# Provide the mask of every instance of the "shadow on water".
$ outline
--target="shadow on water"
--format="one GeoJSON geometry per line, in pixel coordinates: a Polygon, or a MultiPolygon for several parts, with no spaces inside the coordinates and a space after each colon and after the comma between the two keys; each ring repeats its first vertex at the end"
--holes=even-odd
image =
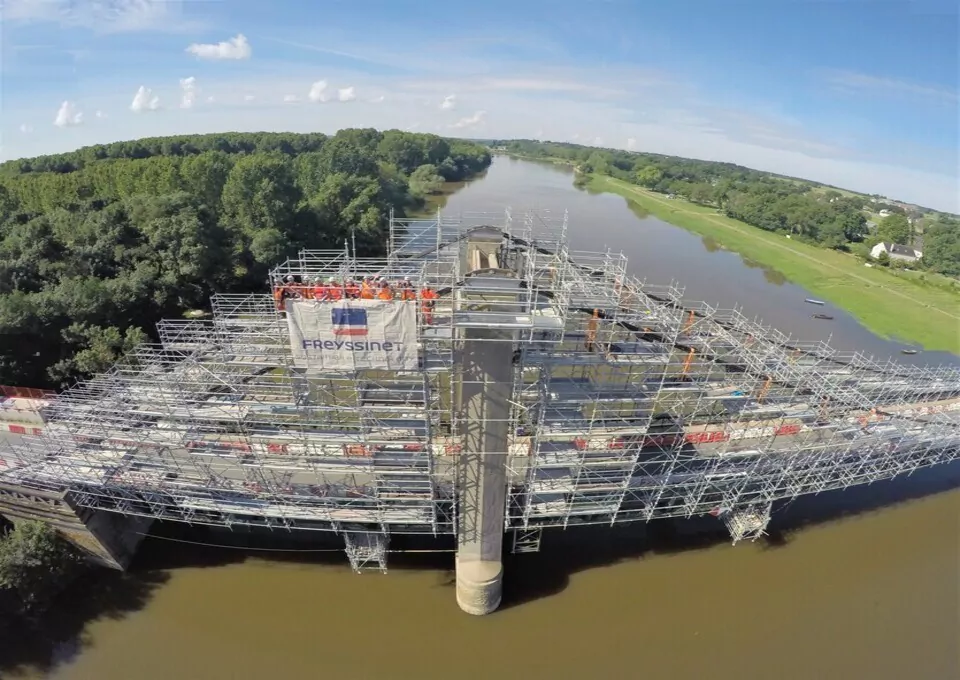
{"type": "MultiPolygon", "coordinates": [[[[45,673],[78,657],[91,643],[84,627],[99,619],[121,619],[144,608],[178,569],[219,568],[251,562],[261,567],[287,563],[324,567],[341,571],[344,578],[352,578],[339,536],[313,532],[294,533],[194,527],[174,523],[156,524],[126,574],[97,569],[83,576],[35,623],[4,630],[0,653],[0,676],[45,673]]],[[[620,563],[705,549],[730,543],[723,524],[711,516],[612,526],[578,526],[544,531],[540,553],[510,555],[511,535],[504,538],[505,578],[502,611],[564,592],[575,573],[620,563]]],[[[811,496],[776,505],[763,547],[774,551],[790,544],[792,535],[803,529],[960,488],[960,461],[916,472],[908,477],[811,496]]],[[[395,536],[391,541],[390,551],[430,551],[390,553],[389,569],[431,571],[443,574],[439,587],[454,589],[453,538],[395,536]]]]}
{"type": "MultiPolygon", "coordinates": [[[[729,543],[730,539],[723,524],[711,516],[688,519],[660,520],[612,526],[578,526],[544,531],[540,553],[510,555],[512,536],[504,536],[505,581],[502,608],[506,609],[564,592],[573,573],[623,562],[704,549],[729,543]]],[[[169,523],[158,528],[144,543],[134,565],[134,571],[224,566],[254,560],[261,564],[288,563],[323,566],[342,570],[344,577],[351,577],[340,536],[325,534],[204,529],[169,523]]],[[[805,528],[871,512],[917,499],[960,488],[960,461],[926,469],[906,477],[798,498],[789,502],[775,504],[773,517],[762,545],[770,550],[788,545],[793,534],[805,528]]],[[[394,536],[390,544],[390,552],[389,569],[443,572],[442,587],[454,588],[453,538],[394,536]]]]}
{"type": "MultiPolygon", "coordinates": [[[[541,551],[535,554],[505,555],[505,577],[502,610],[558,594],[565,590],[572,575],[578,572],[625,562],[709,548],[730,543],[730,537],[722,523],[711,517],[696,517],[689,519],[670,519],[613,526],[583,526],[544,532],[541,551]]],[[[876,511],[892,506],[960,488],[960,460],[953,463],[919,471],[908,477],[802,497],[790,502],[775,504],[767,535],[761,539],[764,548],[775,550],[789,545],[792,535],[806,528],[876,511]]]]}
{"type": "Polygon", "coordinates": [[[169,574],[154,569],[131,573],[121,573],[104,569],[93,569],[79,577],[66,591],[61,594],[43,614],[27,619],[3,619],[0,624],[0,676],[45,673],[78,657],[91,642],[84,630],[87,624],[99,619],[118,620],[141,609],[148,603],[154,592],[169,580],[169,574]]]}

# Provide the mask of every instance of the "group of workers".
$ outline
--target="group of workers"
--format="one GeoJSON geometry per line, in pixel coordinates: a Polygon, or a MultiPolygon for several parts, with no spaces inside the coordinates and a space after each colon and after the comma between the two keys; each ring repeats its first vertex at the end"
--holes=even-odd
{"type": "Polygon", "coordinates": [[[432,323],[433,309],[439,294],[427,285],[417,290],[407,276],[400,282],[392,283],[383,276],[368,275],[357,279],[349,278],[339,281],[334,277],[323,278],[317,277],[312,281],[297,282],[292,275],[287,275],[283,281],[278,281],[274,287],[274,297],[278,310],[284,310],[286,300],[291,299],[323,301],[338,301],[346,299],[421,301],[421,308],[426,323],[432,323]]]}

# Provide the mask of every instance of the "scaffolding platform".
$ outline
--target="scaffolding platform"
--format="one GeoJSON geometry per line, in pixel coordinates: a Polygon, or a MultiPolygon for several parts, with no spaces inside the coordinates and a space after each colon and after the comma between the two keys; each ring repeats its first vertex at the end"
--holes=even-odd
{"type": "Polygon", "coordinates": [[[567,244],[568,216],[539,210],[390,220],[387,254],[363,259],[350,249],[301,252],[273,269],[262,293],[213,295],[210,320],[163,320],[157,327],[159,343],[139,346],[106,372],[44,401],[37,429],[1,452],[0,482],[73,492],[80,507],[212,525],[266,526],[342,533],[352,568],[383,570],[391,534],[456,535],[463,494],[461,467],[467,435],[478,423],[464,416],[465,342],[510,343],[506,450],[493,452],[507,460],[504,531],[514,531],[514,551],[533,551],[544,527],[716,514],[738,542],[761,536],[775,501],[885,479],[954,460],[960,455],[960,372],[954,367],[909,367],[794,339],[742,314],[685,299],[682,288],[639,281],[620,252],[573,252],[567,244]],[[412,303],[409,330],[415,358],[402,366],[304,365],[295,355],[290,319],[275,299],[309,300],[308,282],[333,277],[340,281],[378,276],[397,283],[407,278],[418,295],[429,287],[439,295],[433,307],[412,303]]]}

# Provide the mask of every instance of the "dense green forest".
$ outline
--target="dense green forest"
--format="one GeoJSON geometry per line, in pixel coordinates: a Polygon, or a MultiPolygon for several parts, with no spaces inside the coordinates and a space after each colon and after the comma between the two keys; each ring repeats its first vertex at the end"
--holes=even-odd
{"type": "Polygon", "coordinates": [[[915,266],[951,276],[960,276],[960,219],[923,209],[909,213],[900,206],[886,202],[872,203],[867,196],[845,193],[808,181],[784,177],[731,164],[558,143],[523,140],[493,140],[487,144],[524,157],[569,160],[583,173],[595,173],[612,176],[663,194],[679,196],[698,204],[712,206],[728,216],[765,230],[780,232],[824,247],[850,251],[866,257],[870,247],[881,241],[913,245],[924,252],[923,259],[915,266]],[[882,219],[874,230],[869,229],[864,208],[874,210],[886,209],[893,214],[882,219]],[[914,226],[922,223],[922,232],[914,226]]]}
{"type": "Polygon", "coordinates": [[[86,147],[70,153],[10,161],[0,165],[0,384],[58,387],[106,367],[127,348],[149,337],[157,320],[205,305],[211,292],[262,292],[269,267],[301,248],[338,248],[354,229],[359,255],[383,254],[389,208],[400,214],[423,203],[423,196],[437,190],[438,183],[463,179],[489,166],[490,154],[482,145],[430,135],[348,128],[335,134],[237,133],[155,138],[86,147]]]}

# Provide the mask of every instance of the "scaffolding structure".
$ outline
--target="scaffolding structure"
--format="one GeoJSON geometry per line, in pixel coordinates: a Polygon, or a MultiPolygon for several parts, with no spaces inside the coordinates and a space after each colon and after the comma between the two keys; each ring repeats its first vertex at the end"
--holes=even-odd
{"type": "Polygon", "coordinates": [[[209,320],[167,320],[158,324],[159,344],[140,346],[108,371],[59,395],[43,412],[45,428],[16,445],[0,481],[29,488],[69,490],[78,507],[199,524],[331,531],[343,534],[353,569],[384,569],[389,536],[403,534],[455,535],[465,479],[458,465],[471,426],[463,407],[470,380],[463,355],[464,340],[511,344],[506,459],[505,531],[512,531],[515,552],[536,551],[543,528],[713,514],[725,522],[735,541],[763,535],[773,501],[887,479],[960,456],[960,371],[954,368],[915,368],[834,350],[824,342],[798,342],[741,313],[685,300],[681,288],[648,284],[629,275],[623,254],[570,251],[566,241],[567,214],[508,212],[391,221],[386,258],[358,258],[350,251],[304,251],[272,270],[269,281],[380,276],[438,290],[440,296],[430,314],[417,306],[418,370],[327,370],[296,365],[291,350],[290,329],[272,294],[214,295],[209,320]],[[466,247],[479,234],[496,249],[466,247]]]}

